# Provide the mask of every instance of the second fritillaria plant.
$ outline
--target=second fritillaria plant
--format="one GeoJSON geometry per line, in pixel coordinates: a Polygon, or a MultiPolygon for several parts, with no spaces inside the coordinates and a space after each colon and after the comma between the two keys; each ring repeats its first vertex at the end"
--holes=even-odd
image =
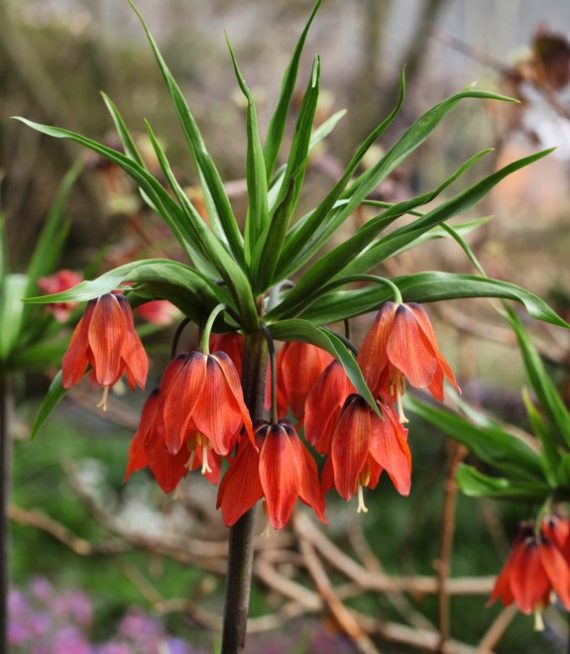
{"type": "Polygon", "coordinates": [[[514,284],[475,276],[430,271],[389,279],[367,274],[391,256],[444,232],[456,238],[477,226],[477,221],[449,226],[446,221],[471,207],[504,177],[548,154],[543,151],[510,164],[421,214],[417,208],[432,202],[488,151],[477,153],[432,191],[395,204],[377,203],[368,199],[376,187],[425,140],[447,113],[463,99],[511,100],[489,92],[467,89],[442,101],[412,124],[398,141],[366,172],[358,172],[365,154],[396,117],[405,97],[404,77],[396,107],[358,147],[342,175],[313,210],[293,220],[312,148],[329,134],[343,114],[336,114],[312,131],[319,91],[320,59],[316,56],[293,131],[290,152],[276,168],[307,33],[320,5],[317,1],[283,77],[281,92],[264,140],[260,134],[254,100],[230,48],[237,81],[246,99],[248,210],[242,223],[237,220],[223,184],[188,105],[136,7],[174,105],[201,182],[209,219],[207,224],[186,195],[148,121],[146,127],[168,189],[147,168],[118,109],[107,96],[103,96],[125,150],[118,151],[65,129],[20,120],[52,137],[71,139],[109,159],[132,177],[149,207],[164,219],[188,259],[188,264],[166,259],[136,260],[63,293],[29,299],[34,302],[90,301],[87,312],[64,359],[64,378],[55,377],[42,408],[38,427],[70,386],[77,381],[89,364],[105,394],[124,372],[131,385],[144,383],[146,363],[133,329],[129,306],[166,298],[202,328],[200,352],[174,354],[158,388],[151,392],[142,413],[140,426],[131,446],[127,474],[148,466],[165,492],[172,491],[188,471],[199,468],[213,484],[220,482],[218,503],[231,530],[222,652],[243,652],[252,560],[253,505],[264,497],[270,524],[279,529],[287,525],[297,498],[309,505],[324,522],[324,495],[333,485],[346,500],[357,494],[359,510],[364,511],[363,487],[374,488],[385,469],[400,493],[409,494],[411,482],[411,457],[401,400],[407,383],[427,390],[441,400],[445,376],[456,386],[454,375],[440,351],[427,315],[418,303],[457,298],[490,296],[521,302],[533,317],[562,326],[567,326],[542,300],[514,284]],[[379,309],[378,317],[356,360],[356,348],[327,325],[379,309]],[[378,212],[342,244],[330,248],[330,238],[360,205],[378,206],[378,212]],[[327,458],[319,481],[317,463],[298,434],[304,425],[306,438],[327,458]],[[265,408],[269,349],[272,369],[269,420],[265,408]],[[275,361],[272,340],[287,341],[275,361]],[[407,213],[415,216],[410,223],[392,226],[407,213]],[[108,320],[98,320],[95,312],[105,310],[108,320]],[[289,279],[303,269],[292,286],[289,279]],[[285,413],[298,421],[295,429],[285,413]]]}

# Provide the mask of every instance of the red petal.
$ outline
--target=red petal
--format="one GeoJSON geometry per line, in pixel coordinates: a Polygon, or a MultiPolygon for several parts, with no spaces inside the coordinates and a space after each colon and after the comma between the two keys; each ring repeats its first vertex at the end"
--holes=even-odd
{"type": "Polygon", "coordinates": [[[513,603],[514,597],[511,590],[511,576],[514,552],[512,551],[497,578],[490,598],[488,604],[492,604],[500,599],[503,605],[507,606],[513,603]]]}
{"type": "Polygon", "coordinates": [[[189,458],[189,451],[185,448],[181,449],[178,453],[172,454],[167,450],[163,441],[161,441],[149,456],[149,467],[159,485],[164,492],[169,493],[175,490],[181,480],[188,472],[186,465],[189,458]]]}
{"type": "Polygon", "coordinates": [[[352,395],[346,400],[332,436],[331,449],[331,455],[335,486],[339,494],[346,500],[350,499],[356,491],[360,475],[367,459],[371,434],[371,417],[372,411],[362,397],[358,395],[352,395]]]}
{"type": "Polygon", "coordinates": [[[570,573],[567,562],[555,545],[551,542],[545,542],[540,544],[538,548],[540,560],[545,571],[549,579],[561,602],[567,610],[570,610],[570,573]]]}
{"type": "Polygon", "coordinates": [[[231,359],[225,352],[219,352],[213,356],[218,363],[224,376],[229,389],[236,403],[236,405],[242,417],[244,427],[253,445],[256,446],[253,431],[252,423],[250,414],[244,399],[242,386],[238,372],[231,359]]]}
{"type": "Polygon", "coordinates": [[[369,386],[374,394],[378,395],[382,373],[387,363],[386,349],[389,335],[391,330],[398,305],[392,302],[386,302],[382,307],[378,313],[371,328],[364,339],[357,358],[358,363],[369,386]]]}
{"type": "Polygon", "coordinates": [[[288,434],[295,454],[296,460],[295,464],[299,470],[300,478],[299,496],[302,501],[313,509],[319,518],[323,523],[329,524],[324,514],[325,505],[323,495],[320,487],[316,462],[304,446],[294,429],[285,427],[288,434]]]}
{"type": "Polygon", "coordinates": [[[320,483],[323,496],[334,486],[334,473],[332,465],[332,458],[330,455],[326,457],[321,473],[321,479],[320,483]]]}
{"type": "Polygon", "coordinates": [[[438,365],[438,359],[430,340],[417,321],[413,312],[405,305],[400,305],[397,310],[387,344],[386,353],[391,363],[403,373],[413,387],[420,388],[426,388],[431,383],[438,365]]]}
{"type": "Polygon", "coordinates": [[[224,523],[228,526],[233,526],[243,514],[253,507],[263,494],[259,473],[259,455],[248,440],[244,440],[238,451],[237,457],[231,461],[230,465],[221,482],[218,493],[217,508],[221,507],[224,523]]]}
{"type": "Polygon", "coordinates": [[[283,427],[279,425],[272,425],[268,431],[261,447],[259,469],[259,474],[267,505],[268,520],[274,529],[281,529],[288,523],[293,507],[298,496],[301,483],[301,474],[296,462],[295,451],[290,438],[283,427]]]}
{"type": "Polygon", "coordinates": [[[126,376],[132,391],[136,383],[141,389],[145,386],[148,370],[148,359],[142,343],[135,329],[133,319],[131,307],[127,299],[123,296],[117,296],[127,326],[121,355],[126,367],[126,376]]]}
{"type": "Polygon", "coordinates": [[[302,420],[304,412],[305,402],[308,393],[322,372],[333,359],[332,355],[318,347],[311,344],[300,342],[287,342],[278,353],[277,365],[278,373],[278,386],[292,413],[297,419],[302,420]]]}
{"type": "Polygon", "coordinates": [[[515,600],[522,613],[531,614],[538,605],[543,603],[544,598],[548,596],[551,585],[540,560],[537,543],[527,540],[520,545],[514,556],[511,577],[511,589],[515,600]]]}
{"type": "Polygon", "coordinates": [[[73,333],[67,350],[62,359],[62,383],[65,388],[69,388],[79,382],[84,374],[89,363],[88,355],[89,345],[88,338],[89,326],[95,306],[95,301],[90,301],[87,305],[84,314],[75,328],[73,333]]]}
{"type": "Polygon", "coordinates": [[[120,375],[124,366],[121,360],[121,355],[123,343],[126,336],[127,328],[123,312],[120,307],[117,297],[112,294],[107,294],[100,297],[97,302],[90,322],[88,336],[89,345],[93,355],[93,365],[97,382],[103,386],[111,386],[120,375]]]}
{"type": "Polygon", "coordinates": [[[158,389],[155,389],[150,395],[144,405],[141,415],[138,429],[130,445],[128,462],[124,480],[126,482],[132,473],[147,466],[148,464],[148,441],[152,431],[157,415],[159,404],[159,400],[158,389]]]}
{"type": "Polygon", "coordinates": [[[212,353],[224,352],[228,355],[234,364],[241,379],[243,356],[244,342],[244,338],[241,334],[233,333],[226,333],[224,334],[211,334],[210,339],[209,346],[212,353]]]}
{"type": "Polygon", "coordinates": [[[330,449],[330,438],[339,412],[347,397],[355,391],[341,364],[335,360],[326,367],[310,390],[305,401],[304,418],[304,434],[308,442],[315,446],[320,453],[327,453],[330,449]]]}
{"type": "Polygon", "coordinates": [[[399,493],[408,496],[411,488],[411,453],[406,438],[407,432],[401,425],[389,407],[383,406],[384,421],[374,415],[371,417],[372,425],[372,435],[370,443],[370,453],[376,461],[388,474],[399,493]]]}
{"type": "MultiPolygon", "coordinates": [[[[237,436],[243,423],[244,413],[248,412],[242,402],[243,408],[238,402],[217,358],[209,354],[207,358],[205,379],[202,389],[192,410],[192,420],[198,431],[206,436],[217,454],[224,456],[233,448],[237,436]]],[[[235,373],[235,368],[227,355],[219,354],[225,356],[235,373]]],[[[249,427],[251,432],[251,421],[249,427]]]]}
{"type": "Polygon", "coordinates": [[[160,389],[160,394],[163,398],[162,405],[162,415],[164,424],[166,445],[172,454],[177,453],[182,447],[195,406],[205,385],[207,356],[194,351],[191,355],[180,355],[170,363],[164,374],[160,389]]]}
{"type": "Polygon", "coordinates": [[[457,382],[453,371],[439,349],[435,333],[429,317],[421,305],[414,303],[408,305],[421,327],[428,338],[436,354],[439,365],[438,375],[441,375],[441,397],[436,396],[430,386],[429,390],[437,399],[443,400],[443,376],[444,374],[459,394],[461,390],[457,382]]]}

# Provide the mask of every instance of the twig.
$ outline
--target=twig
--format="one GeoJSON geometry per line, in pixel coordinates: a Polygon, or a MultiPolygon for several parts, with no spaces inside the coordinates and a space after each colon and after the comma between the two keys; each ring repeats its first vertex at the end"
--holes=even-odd
{"type": "Polygon", "coordinates": [[[438,585],[438,602],[440,639],[438,645],[438,652],[445,654],[446,650],[446,644],[450,635],[449,599],[448,590],[448,584],[455,526],[455,511],[457,491],[456,475],[458,466],[467,454],[467,449],[453,441],[448,441],[448,462],[444,486],[444,500],[441,524],[441,538],[439,558],[436,565],[438,585]]]}
{"type": "Polygon", "coordinates": [[[514,604],[503,609],[501,612],[484,635],[479,644],[478,651],[481,654],[489,654],[498,643],[500,639],[517,613],[517,609],[514,604]]]}
{"type": "Polygon", "coordinates": [[[299,539],[300,548],[306,562],[307,568],[320,596],[342,630],[352,639],[359,651],[363,654],[379,654],[379,651],[352,613],[342,602],[334,591],[324,567],[316,554],[314,547],[303,535],[303,531],[296,528],[298,519],[294,519],[293,524],[299,539]]]}

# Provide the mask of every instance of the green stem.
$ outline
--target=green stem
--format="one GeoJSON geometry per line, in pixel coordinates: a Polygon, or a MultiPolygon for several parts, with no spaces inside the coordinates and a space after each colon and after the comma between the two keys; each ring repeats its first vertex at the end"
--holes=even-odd
{"type": "Polygon", "coordinates": [[[337,281],[332,283],[336,286],[344,285],[352,282],[367,281],[387,286],[392,292],[394,301],[398,304],[403,304],[403,298],[399,288],[394,282],[387,278],[381,276],[366,274],[355,274],[342,278],[337,281]]]}
{"type": "Polygon", "coordinates": [[[202,332],[200,343],[200,351],[205,354],[209,354],[209,340],[211,331],[216,318],[222,312],[226,309],[226,305],[222,303],[217,305],[212,311],[209,316],[202,332]]]}
{"type": "MultiPolygon", "coordinates": [[[[245,650],[245,642],[253,561],[253,531],[255,516],[255,509],[250,509],[230,530],[222,642],[221,654],[243,654],[245,650]]],[[[242,380],[245,401],[254,422],[263,418],[267,369],[267,359],[268,353],[266,341],[261,331],[246,335],[245,339],[242,380]]]]}
{"type": "Polygon", "coordinates": [[[9,381],[0,371],[0,473],[1,477],[0,484],[0,505],[2,513],[0,519],[0,646],[0,652],[8,652],[8,604],[9,582],[9,536],[7,511],[8,507],[10,479],[10,461],[11,445],[8,424],[9,381]]]}

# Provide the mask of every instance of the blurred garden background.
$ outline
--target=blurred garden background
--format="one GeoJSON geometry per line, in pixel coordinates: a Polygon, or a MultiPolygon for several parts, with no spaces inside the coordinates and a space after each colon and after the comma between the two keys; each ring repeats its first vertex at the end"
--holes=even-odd
{"type": "MultiPolygon", "coordinates": [[[[477,167],[483,174],[539,149],[557,146],[553,155],[503,181],[471,216],[492,218],[469,239],[489,274],[523,285],[547,300],[561,316],[570,319],[570,4],[565,0],[476,0],[325,0],[309,38],[300,78],[306,80],[314,51],[322,55],[320,122],[344,108],[348,113],[313,154],[298,215],[328,190],[356,145],[394,105],[402,66],[406,63],[409,94],[393,129],[375,147],[387,148],[418,115],[447,95],[472,84],[519,98],[518,105],[467,101],[456,107],[425,145],[376,190],[377,200],[396,201],[431,188],[473,153],[489,145],[496,150],[477,167]]],[[[216,620],[222,605],[226,529],[215,508],[216,491],[198,476],[188,477],[174,495],[164,495],[143,471],[122,484],[129,442],[137,427],[141,396],[114,393],[106,416],[98,411],[87,380],[67,397],[32,443],[30,426],[55,368],[16,375],[10,427],[14,440],[11,487],[11,642],[17,654],[178,654],[217,651],[216,620]]],[[[120,170],[66,141],[45,137],[8,118],[17,115],[71,129],[119,147],[100,90],[111,96],[131,128],[151,170],[159,171],[142,122],[149,117],[190,196],[200,205],[199,186],[162,81],[139,24],[125,0],[5,0],[0,5],[0,89],[1,207],[10,270],[23,271],[64,175],[78,159],[83,167],[63,210],[71,224],[60,266],[90,277],[137,257],[178,256],[167,229],[145,208],[132,184],[120,170]]],[[[357,516],[354,504],[339,502],[328,507],[329,528],[316,530],[306,517],[295,529],[263,536],[264,520],[260,511],[252,608],[252,633],[247,652],[331,654],[358,651],[320,605],[294,537],[325,553],[347,605],[375,617],[382,652],[436,651],[437,596],[434,581],[441,552],[442,511],[455,464],[465,455],[431,427],[412,416],[413,485],[410,498],[400,497],[385,479],[367,498],[369,514],[357,516]],[[363,587],[361,575],[367,571],[376,580],[370,589],[363,587]]],[[[196,117],[239,216],[246,204],[244,108],[224,42],[226,29],[259,107],[262,129],[266,126],[292,46],[311,8],[311,0],[142,0],[138,3],[196,117]]],[[[465,582],[451,590],[451,637],[450,652],[494,651],[505,653],[565,652],[565,619],[553,608],[547,613],[545,632],[533,632],[531,618],[486,605],[493,579],[508,554],[513,526],[526,517],[520,507],[457,495],[451,573],[465,582]]],[[[520,389],[526,382],[521,356],[511,330],[485,299],[428,306],[444,353],[454,364],[467,402],[524,432],[527,427],[520,389]]],[[[389,276],[425,269],[472,272],[464,254],[451,239],[439,239],[389,261],[389,276]]],[[[527,325],[566,403],[570,401],[570,340],[567,332],[533,321],[527,325]]],[[[135,314],[152,357],[151,382],[158,382],[179,316],[135,314]]],[[[344,225],[340,240],[368,220],[363,207],[344,225]]],[[[371,316],[353,326],[359,336],[370,324],[371,316]]],[[[183,339],[188,347],[196,337],[190,330],[183,339]]]]}

